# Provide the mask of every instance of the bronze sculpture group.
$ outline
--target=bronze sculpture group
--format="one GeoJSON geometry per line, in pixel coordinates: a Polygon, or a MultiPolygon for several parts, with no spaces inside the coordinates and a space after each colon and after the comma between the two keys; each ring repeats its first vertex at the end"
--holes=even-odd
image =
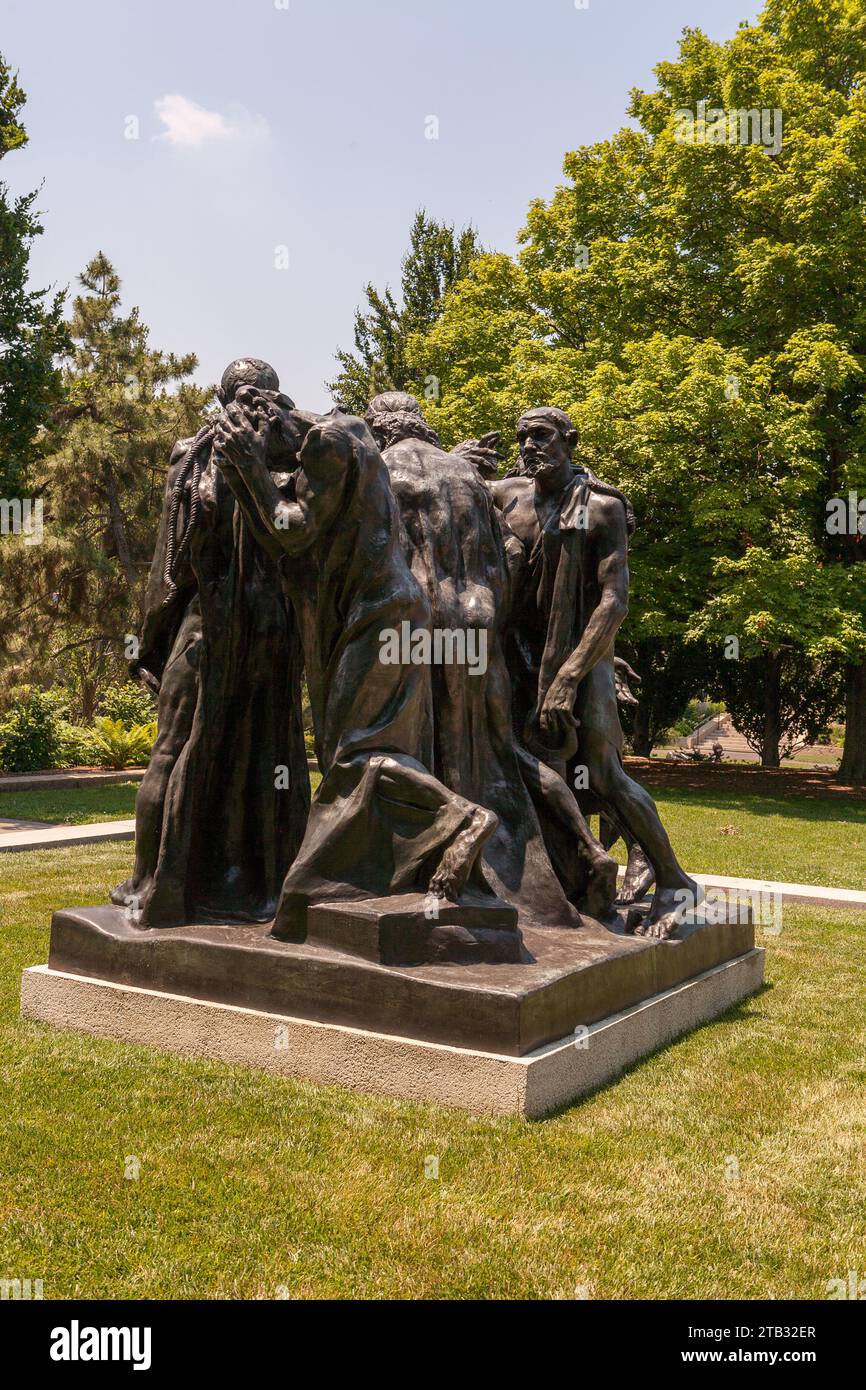
{"type": "Polygon", "coordinates": [[[519,464],[499,480],[495,434],[445,450],[412,396],[390,391],[372,400],[363,420],[338,410],[320,416],[296,409],[266,362],[239,358],[223,375],[217,419],[172,453],[135,674],[159,694],[159,736],[137,800],[136,869],[111,895],[142,929],[198,923],[263,922],[280,941],[303,942],[313,906],[392,901],[434,932],[447,906],[451,931],[497,920],[495,959],[520,960],[519,927],[576,927],[585,915],[621,931],[623,905],[635,933],[663,940],[674,935],[697,885],[680,869],[651,798],[624,770],[617,699],[631,697],[613,646],[627,608],[631,506],[622,494],[573,462],[577,432],[564,412],[547,406],[528,410],[518,423],[519,464]],[[605,843],[621,834],[629,847],[628,873],[617,898],[617,865],[586,824],[591,811],[603,816],[605,843]],[[322,782],[311,799],[300,709],[305,679],[322,782]],[[386,652],[386,634],[400,634],[399,656],[386,652]]]}

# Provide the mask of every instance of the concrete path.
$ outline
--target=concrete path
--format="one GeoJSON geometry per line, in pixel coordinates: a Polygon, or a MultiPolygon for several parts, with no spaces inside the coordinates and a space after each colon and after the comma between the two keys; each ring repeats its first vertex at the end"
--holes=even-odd
{"type": "Polygon", "coordinates": [[[135,828],[134,818],[83,825],[55,825],[45,829],[14,830],[8,833],[0,833],[0,853],[46,848],[57,848],[110,841],[134,840],[135,828]]]}
{"type": "Polygon", "coordinates": [[[14,833],[19,831],[47,829],[54,828],[55,823],[36,820],[20,819],[11,819],[0,816],[0,836],[9,833],[14,833]]]}
{"type": "Polygon", "coordinates": [[[781,893],[783,902],[816,905],[838,908],[848,908],[866,911],[866,891],[861,891],[767,880],[754,880],[716,875],[694,874],[694,878],[704,887],[718,888],[730,891],[739,890],[745,895],[754,893],[771,894],[781,893]]]}
{"type": "MultiPolygon", "coordinates": [[[[769,880],[759,880],[719,875],[694,873],[692,877],[704,888],[720,889],[730,893],[738,892],[744,897],[756,894],[773,895],[780,894],[784,903],[815,905],[866,911],[866,891],[861,891],[815,885],[808,885],[769,880]]],[[[619,873],[623,876],[625,868],[621,867],[619,873]]]]}

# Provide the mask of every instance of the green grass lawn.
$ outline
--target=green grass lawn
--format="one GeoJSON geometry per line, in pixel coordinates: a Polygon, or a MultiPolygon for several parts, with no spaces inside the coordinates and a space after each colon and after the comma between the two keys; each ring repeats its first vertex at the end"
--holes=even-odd
{"type": "MultiPolygon", "coordinates": [[[[818,799],[790,795],[781,783],[778,792],[768,795],[749,790],[740,794],[727,788],[716,791],[679,786],[657,786],[650,790],[680,861],[689,871],[866,890],[866,800],[818,799]]],[[[625,849],[620,841],[613,851],[623,863],[625,849]]]]}
{"type": "Polygon", "coordinates": [[[109,785],[82,785],[78,787],[0,793],[0,818],[40,820],[69,824],[85,824],[133,817],[138,781],[109,785]]]}
{"type": "MultiPolygon", "coordinates": [[[[83,785],[79,787],[0,793],[0,818],[52,821],[65,824],[88,824],[108,820],[133,818],[135,811],[135,800],[139,782],[129,782],[115,785],[83,785]]],[[[317,772],[311,772],[310,777],[312,789],[318,786],[322,776],[317,772]]]]}
{"type": "Polygon", "coordinates": [[[0,1140],[0,1277],[43,1278],[45,1298],[277,1297],[428,1298],[664,1298],[823,1298],[828,1280],[866,1269],[866,1066],[865,915],[786,908],[781,936],[766,938],[768,990],[636,1066],[617,1083],[557,1116],[532,1125],[314,1087],[231,1066],[183,1059],[22,1022],[17,1014],[20,970],[46,958],[50,913],[54,907],[97,901],[130,870],[131,844],[0,856],[0,1101],[5,1115],[0,1140]],[[439,1157],[439,1180],[424,1178],[428,1155],[439,1157]],[[141,1161],[138,1181],[123,1178],[129,1156],[141,1161]]]}

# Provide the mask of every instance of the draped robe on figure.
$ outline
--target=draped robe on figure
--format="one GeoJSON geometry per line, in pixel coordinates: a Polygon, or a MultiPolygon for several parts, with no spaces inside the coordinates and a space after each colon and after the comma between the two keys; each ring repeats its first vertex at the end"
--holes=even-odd
{"type": "Polygon", "coordinates": [[[169,471],[162,518],[147,590],[139,664],[161,681],[158,739],[139,794],[139,815],[155,808],[159,833],[143,863],[140,836],[135,874],[112,895],[137,907],[140,927],[168,927],[196,921],[267,921],[273,916],[285,873],[302,839],[309,803],[309,783],[300,703],[301,657],[295,618],[283,595],[277,568],[254,538],[204,440],[201,473],[193,483],[185,448],[175,452],[169,471]],[[169,514],[177,481],[183,485],[174,528],[169,514]]]}

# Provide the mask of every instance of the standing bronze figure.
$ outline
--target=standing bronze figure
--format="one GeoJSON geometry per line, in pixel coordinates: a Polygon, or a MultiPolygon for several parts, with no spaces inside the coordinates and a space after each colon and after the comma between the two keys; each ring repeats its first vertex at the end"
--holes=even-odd
{"type": "MultiPolygon", "coordinates": [[[[193,439],[179,441],[171,455],[159,534],[147,588],[142,636],[132,671],[158,695],[158,738],[136,800],[136,859],[133,875],[111,893],[112,901],[126,907],[139,927],[170,927],[197,921],[265,921],[273,916],[285,873],[302,840],[309,804],[309,784],[300,703],[301,652],[294,616],[281,591],[276,567],[237,505],[213,454],[214,427],[206,424],[193,439]]],[[[242,385],[278,388],[276,372],[259,359],[243,358],[230,364],[223,376],[218,399],[228,406],[242,385]]],[[[279,459],[269,457],[266,467],[279,467],[279,459]]]]}
{"type": "Polygon", "coordinates": [[[483,665],[456,659],[432,666],[434,772],[451,790],[495,812],[499,823],[482,851],[484,872],[500,897],[518,908],[522,926],[579,926],[578,907],[593,916],[606,917],[615,896],[616,866],[591,836],[577,804],[557,775],[521,746],[513,736],[510,685],[502,644],[509,603],[509,574],[501,525],[483,472],[491,451],[492,436],[463,445],[460,452],[447,453],[422,415],[418,400],[404,392],[388,392],[373,399],[365,417],[381,450],[401,517],[407,561],[430,605],[435,628],[463,639],[464,654],[470,638],[484,653],[483,665]],[[568,844],[568,872],[562,881],[556,876],[542,828],[554,820],[568,844]]]}
{"type": "Polygon", "coordinates": [[[522,472],[492,485],[495,498],[510,528],[523,545],[524,570],[516,588],[508,653],[515,693],[515,716],[530,745],[551,763],[558,765],[571,786],[580,786],[579,769],[585,768],[589,788],[614,824],[642,846],[655,873],[656,889],[649,915],[636,928],[638,934],[664,939],[675,933],[688,902],[695,904],[701,895],[697,884],[680,868],[650,795],[627,775],[622,762],[622,732],[618,715],[613,642],[628,609],[628,537],[634,521],[626,497],[572,462],[577,435],[569,416],[554,407],[527,410],[517,425],[522,472]]]}

